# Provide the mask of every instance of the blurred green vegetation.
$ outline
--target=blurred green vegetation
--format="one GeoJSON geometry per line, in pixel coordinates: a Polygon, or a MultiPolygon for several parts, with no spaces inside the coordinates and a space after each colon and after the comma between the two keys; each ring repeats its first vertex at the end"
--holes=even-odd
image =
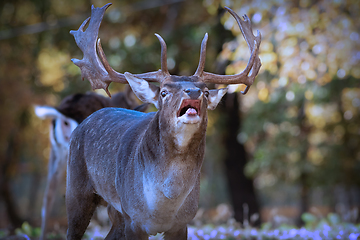
{"type": "MultiPolygon", "coordinates": [[[[310,197],[320,187],[327,197],[326,203],[332,211],[338,210],[339,202],[350,209],[359,205],[360,199],[360,36],[359,3],[355,0],[339,1],[335,0],[321,1],[300,0],[296,1],[200,0],[144,1],[125,0],[114,2],[105,15],[99,34],[104,50],[111,65],[116,71],[137,73],[153,71],[160,68],[160,46],[154,33],[159,33],[168,44],[168,65],[172,74],[189,75],[194,73],[198,63],[201,40],[205,33],[210,33],[205,71],[213,72],[240,73],[245,67],[250,55],[248,48],[233,18],[228,14],[222,14],[221,6],[229,6],[240,15],[247,14],[252,21],[253,29],[261,31],[262,39],[260,56],[263,65],[257,78],[247,95],[240,97],[240,108],[243,124],[238,134],[238,141],[244,144],[250,157],[246,169],[246,175],[255,180],[255,186],[265,207],[289,194],[289,198],[280,204],[296,205],[300,213],[309,210],[312,203],[310,197]],[[346,189],[336,194],[339,188],[346,189]]],[[[2,113],[0,124],[0,155],[1,197],[15,203],[15,209],[5,209],[18,214],[21,219],[11,219],[1,215],[0,227],[8,227],[9,221],[21,223],[25,219],[30,221],[39,220],[42,194],[47,168],[47,161],[49,154],[48,123],[37,119],[33,112],[33,104],[56,105],[65,96],[72,93],[90,91],[90,84],[86,81],[80,81],[80,71],[69,59],[83,56],[68,31],[77,29],[85,18],[90,15],[90,5],[103,6],[107,1],[33,0],[2,0],[0,4],[0,106],[2,113]]],[[[221,160],[225,148],[217,141],[222,119],[221,111],[209,113],[208,140],[208,153],[202,186],[202,204],[209,207],[228,200],[221,160]]],[[[124,87],[119,84],[112,84],[109,91],[116,92],[124,87]]],[[[231,93],[244,89],[242,85],[230,87],[231,93]]],[[[3,201],[0,205],[1,212],[5,213],[3,201]]]]}
{"type": "MultiPolygon", "coordinates": [[[[253,90],[243,100],[242,109],[245,113],[243,130],[239,135],[239,140],[244,142],[253,157],[245,169],[248,176],[257,177],[256,184],[261,189],[284,182],[300,185],[301,212],[308,210],[310,203],[310,188],[323,187],[332,193],[337,186],[345,188],[345,196],[335,196],[330,201],[330,206],[334,211],[340,197],[346,198],[344,204],[349,208],[359,205],[360,167],[360,76],[359,65],[360,61],[359,6],[358,1],[311,1],[301,0],[292,2],[280,1],[235,1],[234,5],[238,12],[251,15],[253,21],[260,30],[263,37],[260,56],[263,64],[253,90]],[[356,193],[356,197],[350,197],[352,191],[356,193]]],[[[243,67],[242,60],[247,47],[242,43],[230,43],[225,46],[222,55],[230,54],[229,58],[234,61],[227,69],[229,73],[240,71],[243,67]]],[[[232,18],[226,18],[223,25],[236,32],[232,18]]]]}

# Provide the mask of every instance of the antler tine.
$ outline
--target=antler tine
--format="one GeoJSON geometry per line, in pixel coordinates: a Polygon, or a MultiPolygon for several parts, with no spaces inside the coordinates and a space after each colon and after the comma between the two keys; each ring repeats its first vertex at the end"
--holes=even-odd
{"type": "Polygon", "coordinates": [[[254,80],[258,73],[261,66],[261,62],[258,56],[259,48],[261,41],[261,35],[258,30],[256,38],[253,34],[250,20],[246,14],[243,21],[234,11],[227,7],[224,8],[235,18],[244,37],[249,47],[251,54],[249,61],[245,69],[241,73],[233,75],[219,75],[211,73],[205,72],[204,71],[202,81],[204,82],[222,84],[239,84],[241,83],[246,85],[246,88],[243,94],[246,94],[252,84],[253,84],[254,80]]]}
{"type": "Polygon", "coordinates": [[[201,46],[200,57],[198,67],[194,75],[194,76],[201,77],[202,77],[204,71],[206,56],[206,49],[208,37],[208,33],[206,33],[202,41],[201,46]]]}
{"type": "MultiPolygon", "coordinates": [[[[82,24],[79,28],[80,31],[84,32],[85,27],[90,20],[91,17],[88,17],[82,24]]],[[[74,32],[77,32],[72,30],[69,32],[73,35],[74,32]]]]}
{"type": "MultiPolygon", "coordinates": [[[[120,79],[118,80],[123,82],[121,83],[127,83],[127,81],[123,79],[123,75],[122,74],[117,72],[112,68],[108,62],[105,54],[101,45],[100,37],[97,41],[97,48],[99,56],[104,67],[108,74],[114,78],[115,76],[115,79],[120,79]]],[[[106,89],[104,89],[108,95],[110,97],[112,96],[108,90],[108,87],[110,83],[110,81],[107,85],[106,89]]]]}
{"type": "MultiPolygon", "coordinates": [[[[74,37],[77,44],[83,53],[83,59],[72,59],[73,63],[78,66],[81,70],[82,79],[87,78],[90,82],[93,89],[104,89],[109,96],[111,96],[108,90],[108,87],[111,82],[128,83],[124,75],[112,69],[107,60],[101,45],[100,39],[97,41],[99,29],[106,10],[112,3],[109,3],[100,8],[91,7],[91,17],[87,18],[76,31],[72,30],[70,32],[74,37]],[[84,30],[87,23],[88,26],[86,30],[84,30]]],[[[155,71],[141,74],[135,74],[135,76],[139,77],[151,82],[160,82],[164,76],[161,71],[155,71]]]]}
{"type": "Polygon", "coordinates": [[[169,70],[168,72],[167,61],[167,48],[166,44],[164,40],[159,34],[155,33],[155,35],[158,39],[161,45],[161,72],[165,75],[170,75],[169,70]]]}
{"type": "Polygon", "coordinates": [[[78,46],[82,51],[84,55],[82,60],[76,59],[72,59],[73,63],[78,66],[81,70],[82,79],[87,78],[91,83],[93,89],[103,88],[108,92],[108,87],[110,83],[110,80],[106,71],[100,61],[97,55],[96,50],[96,42],[100,25],[105,11],[111,4],[110,3],[100,8],[96,8],[92,5],[91,12],[91,17],[90,17],[84,21],[77,31],[69,31],[73,35],[78,46]],[[88,28],[84,31],[85,26],[89,23],[88,28]]]}

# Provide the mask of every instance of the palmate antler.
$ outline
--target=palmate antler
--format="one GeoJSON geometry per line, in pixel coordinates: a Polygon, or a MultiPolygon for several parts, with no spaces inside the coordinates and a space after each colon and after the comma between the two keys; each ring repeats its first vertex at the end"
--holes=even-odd
{"type": "MultiPolygon", "coordinates": [[[[108,87],[111,82],[127,83],[125,75],[116,71],[109,65],[104,52],[101,46],[100,39],[97,40],[100,25],[106,10],[112,3],[108,3],[101,8],[96,8],[92,5],[91,12],[91,16],[84,21],[77,31],[73,30],[69,32],[73,35],[78,46],[80,48],[84,55],[82,60],[76,59],[72,59],[72,62],[81,69],[82,79],[87,78],[90,82],[93,89],[104,89],[109,96],[111,96],[108,87]],[[89,23],[89,27],[84,31],[85,26],[89,23]],[[99,55],[98,55],[96,50],[98,50],[99,55]]],[[[136,76],[151,82],[159,82],[166,76],[170,75],[167,68],[166,59],[166,45],[164,40],[158,35],[155,35],[159,38],[161,45],[161,54],[162,58],[161,63],[161,70],[140,74],[136,74],[136,76]]]]}
{"type": "MultiPolygon", "coordinates": [[[[81,70],[82,78],[87,78],[90,82],[93,89],[98,89],[103,88],[110,97],[108,87],[111,82],[127,83],[125,75],[116,71],[109,65],[104,52],[101,46],[100,39],[97,40],[100,25],[106,10],[111,4],[110,2],[101,8],[96,8],[92,6],[90,17],[84,21],[77,31],[69,31],[74,37],[77,44],[82,51],[84,55],[82,60],[71,59],[81,70]],[[89,22],[88,28],[84,31],[85,27],[89,22]]],[[[251,56],[247,66],[242,73],[231,75],[219,75],[207,72],[204,72],[207,40],[208,36],[206,33],[201,45],[200,59],[198,67],[194,75],[201,81],[206,83],[229,84],[244,84],[247,86],[243,94],[246,94],[258,73],[261,66],[261,62],[258,55],[261,38],[259,30],[256,37],[253,34],[250,19],[244,14],[244,21],[230,8],[225,7],[228,12],[236,19],[240,29],[251,51],[251,56]]],[[[161,45],[161,69],[153,72],[138,74],[134,75],[150,82],[162,82],[170,76],[167,66],[167,51],[166,44],[160,35],[155,34],[159,40],[161,45]]]]}

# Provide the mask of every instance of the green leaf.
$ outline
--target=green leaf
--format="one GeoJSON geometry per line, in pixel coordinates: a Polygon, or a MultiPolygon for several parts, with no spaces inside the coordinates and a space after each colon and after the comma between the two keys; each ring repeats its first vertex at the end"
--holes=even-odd
{"type": "Polygon", "coordinates": [[[6,231],[4,230],[0,230],[0,238],[4,238],[8,235],[6,231]]]}
{"type": "Polygon", "coordinates": [[[310,226],[314,224],[317,221],[317,217],[314,215],[310,213],[305,213],[303,214],[302,214],[301,218],[305,223],[306,226],[310,226]]]}
{"type": "Polygon", "coordinates": [[[331,225],[336,225],[341,222],[340,216],[338,214],[334,213],[329,213],[327,216],[327,218],[331,225]]]}
{"type": "Polygon", "coordinates": [[[32,235],[32,237],[39,237],[41,234],[41,228],[39,227],[35,227],[37,228],[33,228],[32,235]]]}
{"type": "Polygon", "coordinates": [[[263,223],[261,226],[261,230],[266,231],[270,230],[272,226],[271,222],[265,222],[267,223],[263,223]]]}
{"type": "Polygon", "coordinates": [[[29,223],[25,221],[22,225],[21,229],[23,233],[29,236],[32,236],[32,228],[29,223]]]}

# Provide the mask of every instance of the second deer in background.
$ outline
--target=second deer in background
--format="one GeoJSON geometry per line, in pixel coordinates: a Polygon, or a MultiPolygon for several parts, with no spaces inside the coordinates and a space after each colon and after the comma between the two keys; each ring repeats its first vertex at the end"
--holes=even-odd
{"type": "Polygon", "coordinates": [[[50,137],[51,149],[48,166],[48,171],[47,182],[44,193],[41,217],[42,215],[41,231],[41,235],[40,239],[46,239],[46,235],[50,227],[49,222],[51,212],[53,208],[56,193],[61,185],[65,183],[64,175],[68,156],[70,137],[74,129],[86,118],[97,110],[107,107],[117,107],[129,109],[134,109],[140,111],[146,111],[148,104],[143,104],[139,106],[133,93],[130,87],[126,86],[126,91],[115,94],[111,99],[95,93],[75,94],[65,97],[57,107],[45,106],[35,106],[35,112],[37,116],[43,119],[47,118],[52,120],[50,127],[50,137]]]}

